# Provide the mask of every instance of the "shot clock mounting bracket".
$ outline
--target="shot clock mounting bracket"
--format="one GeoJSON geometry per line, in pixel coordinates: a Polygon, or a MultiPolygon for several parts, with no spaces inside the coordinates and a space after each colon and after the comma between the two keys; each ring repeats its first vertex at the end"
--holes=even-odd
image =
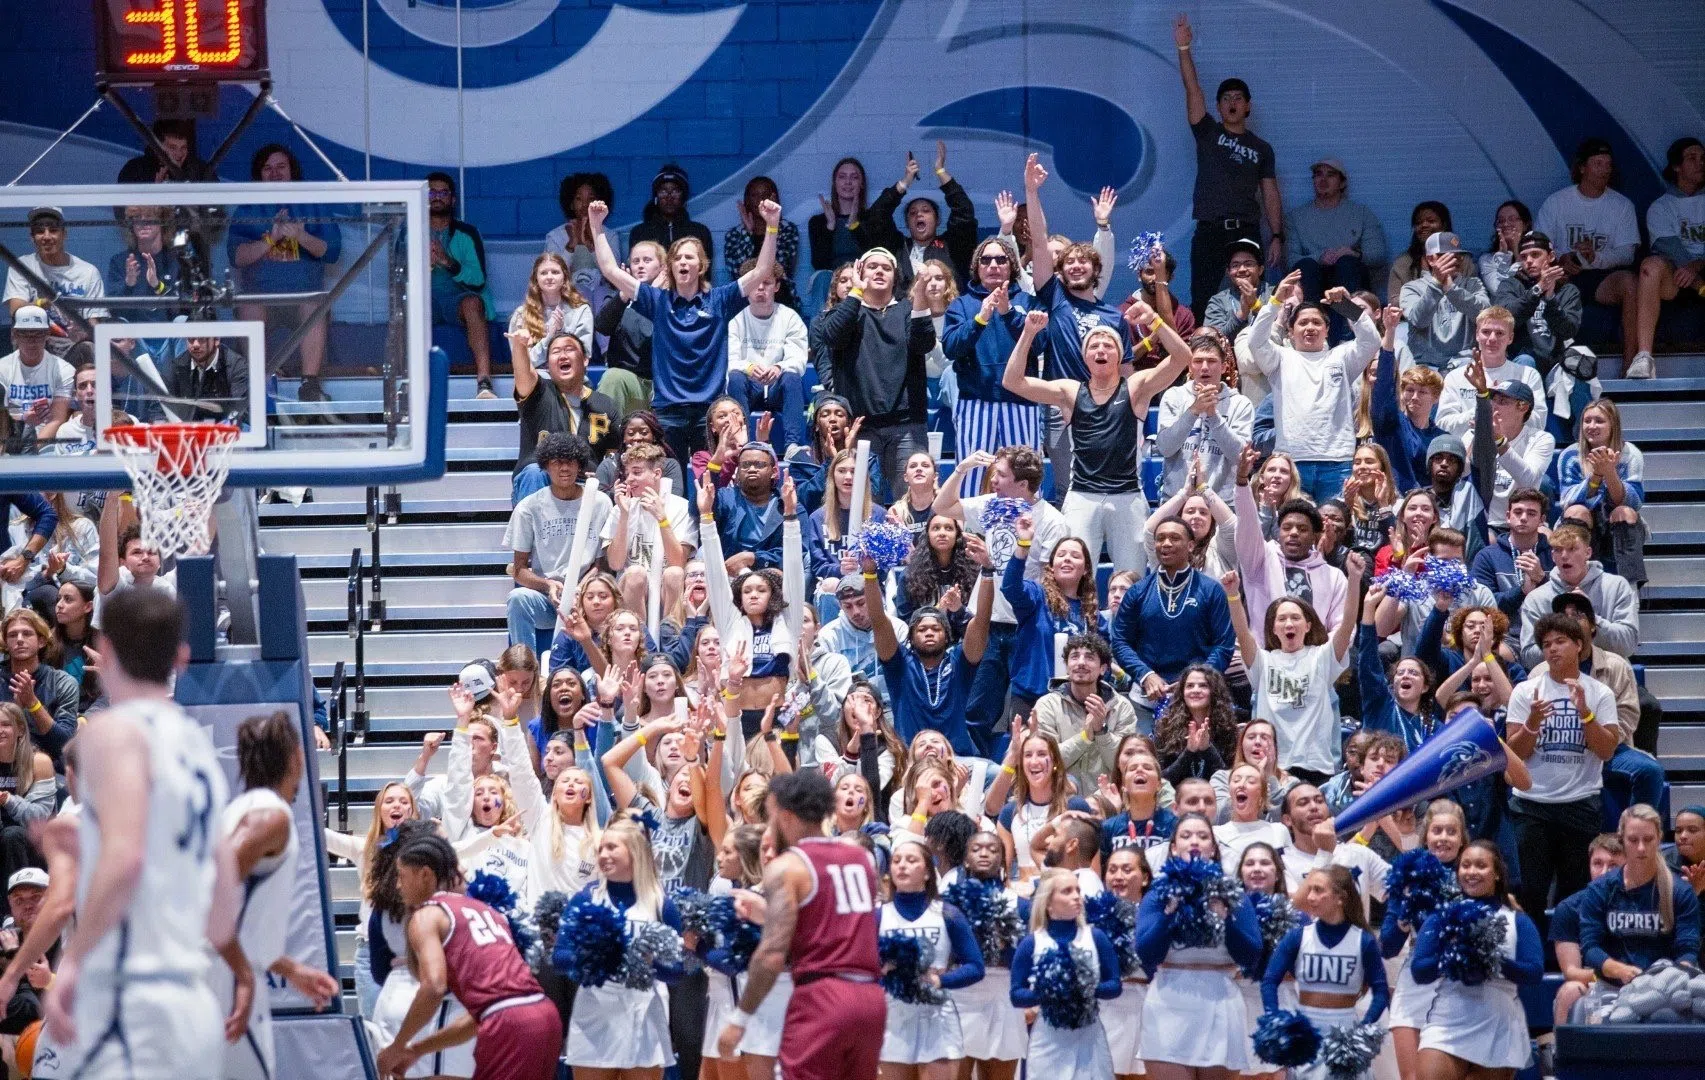
{"type": "Polygon", "coordinates": [[[98,97],[89,108],[5,186],[15,186],[106,102],[132,127],[172,181],[192,180],[173,161],[152,130],[119,91],[123,87],[142,87],[154,90],[157,114],[166,115],[182,112],[184,103],[200,98],[210,105],[221,84],[252,86],[254,98],[236,124],[206,161],[209,172],[217,168],[264,108],[272,108],[340,181],[349,179],[272,97],[266,34],[267,0],[93,0],[97,46],[95,87],[98,97]]]}

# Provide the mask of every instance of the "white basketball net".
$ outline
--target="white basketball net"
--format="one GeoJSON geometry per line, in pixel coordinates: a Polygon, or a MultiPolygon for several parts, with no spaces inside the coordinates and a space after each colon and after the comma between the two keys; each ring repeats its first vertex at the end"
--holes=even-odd
{"type": "Polygon", "coordinates": [[[211,547],[210,516],[228,475],[230,452],[240,433],[236,426],[213,424],[158,424],[117,426],[107,430],[108,445],[123,464],[132,481],[134,503],[140,516],[142,538],[158,547],[162,559],[207,553],[211,547]]]}

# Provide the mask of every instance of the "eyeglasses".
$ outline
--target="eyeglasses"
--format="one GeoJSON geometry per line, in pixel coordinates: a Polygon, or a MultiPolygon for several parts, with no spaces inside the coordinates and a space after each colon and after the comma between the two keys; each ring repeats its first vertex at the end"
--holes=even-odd
{"type": "Polygon", "coordinates": [[[1010,261],[1009,257],[1005,255],[982,255],[978,260],[980,265],[997,266],[1002,266],[1009,265],[1010,261]]]}

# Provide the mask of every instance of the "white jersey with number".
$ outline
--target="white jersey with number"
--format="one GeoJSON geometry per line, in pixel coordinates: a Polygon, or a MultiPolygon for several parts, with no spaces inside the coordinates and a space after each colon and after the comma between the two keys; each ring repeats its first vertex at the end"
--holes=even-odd
{"type": "MultiPolygon", "coordinates": [[[[170,701],[142,701],[117,706],[94,723],[134,723],[147,738],[150,779],[140,877],[129,907],[117,925],[91,950],[83,965],[86,975],[126,979],[166,977],[199,982],[207,970],[206,932],[216,877],[214,851],[227,790],[224,772],[206,730],[170,701]]],[[[102,851],[102,809],[97,791],[84,807],[80,823],[81,853],[76,906],[84,908],[90,879],[102,851]]]]}
{"type": "MultiPolygon", "coordinates": [[[[271,1007],[268,968],[286,952],[291,903],[297,883],[298,835],[293,818],[285,847],[279,854],[258,860],[243,883],[243,899],[238,920],[238,940],[252,968],[256,982],[249,1026],[243,1038],[225,1047],[223,1076],[230,1080],[270,1080],[274,1076],[276,1055],[271,1027],[271,1007]]],[[[227,806],[221,820],[220,835],[229,838],[248,814],[278,810],[290,817],[292,808],[270,788],[255,788],[236,796],[227,806]]],[[[218,958],[212,959],[212,977],[222,1012],[231,1008],[233,987],[229,968],[218,958]]]]}

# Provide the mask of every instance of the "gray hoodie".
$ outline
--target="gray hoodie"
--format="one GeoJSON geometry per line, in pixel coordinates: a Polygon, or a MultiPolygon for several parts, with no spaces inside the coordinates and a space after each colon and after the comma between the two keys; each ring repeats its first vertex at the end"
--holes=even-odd
{"type": "Polygon", "coordinates": [[[1553,569],[1542,583],[1528,594],[1521,607],[1521,660],[1531,671],[1544,660],[1539,644],[1534,640],[1533,631],[1538,619],[1551,612],[1553,599],[1562,593],[1577,592],[1586,596],[1593,606],[1597,623],[1594,645],[1627,658],[1632,656],[1639,644],[1639,605],[1637,592],[1626,579],[1604,570],[1599,562],[1590,560],[1580,584],[1572,588],[1563,581],[1559,570],[1553,569]]]}
{"type": "Polygon", "coordinates": [[[1475,316],[1490,304],[1486,289],[1479,278],[1471,274],[1458,277],[1448,289],[1442,288],[1432,273],[1428,272],[1402,286],[1399,302],[1403,317],[1410,327],[1407,344],[1416,363],[1424,364],[1443,371],[1456,366],[1456,360],[1470,353],[1475,343],[1475,316]]]}

